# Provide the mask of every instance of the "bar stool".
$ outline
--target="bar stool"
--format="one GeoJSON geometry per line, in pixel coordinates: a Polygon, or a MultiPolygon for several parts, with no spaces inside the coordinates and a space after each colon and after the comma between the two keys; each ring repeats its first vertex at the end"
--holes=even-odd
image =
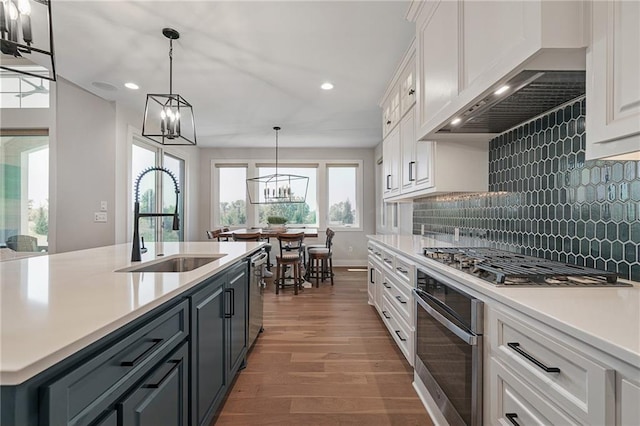
{"type": "Polygon", "coordinates": [[[217,229],[209,231],[206,231],[207,237],[207,238],[211,240],[218,239],[216,240],[220,241],[220,234],[222,233],[222,229],[220,228],[217,229]]]}
{"type": "Polygon", "coordinates": [[[326,278],[330,278],[332,287],[334,284],[334,275],[332,265],[332,240],[335,234],[335,232],[329,228],[327,228],[325,247],[313,247],[308,250],[309,260],[308,270],[307,272],[309,281],[314,277],[316,281],[316,288],[318,288],[320,279],[324,282],[326,278]]]}
{"type": "Polygon", "coordinates": [[[287,267],[291,266],[293,273],[293,280],[294,294],[298,295],[298,289],[302,287],[304,280],[301,275],[302,259],[302,252],[304,233],[286,233],[277,235],[281,252],[276,257],[276,278],[273,280],[276,287],[276,294],[279,294],[280,287],[284,288],[286,279],[285,275],[287,267]]]}

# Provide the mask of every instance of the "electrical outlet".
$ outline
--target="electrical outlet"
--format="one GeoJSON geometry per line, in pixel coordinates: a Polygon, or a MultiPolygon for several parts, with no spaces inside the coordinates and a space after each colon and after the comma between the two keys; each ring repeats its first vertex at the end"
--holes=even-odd
{"type": "Polygon", "coordinates": [[[94,222],[98,222],[102,223],[107,222],[107,213],[105,212],[95,212],[94,215],[94,222]]]}
{"type": "Polygon", "coordinates": [[[457,228],[454,228],[454,241],[459,241],[460,232],[459,228],[455,227],[457,228]]]}
{"type": "Polygon", "coordinates": [[[421,224],[421,229],[420,233],[423,237],[424,233],[424,224],[421,224]]]}
{"type": "Polygon", "coordinates": [[[100,206],[100,211],[105,212],[107,211],[107,201],[101,201],[100,206]]]}
{"type": "Polygon", "coordinates": [[[348,251],[349,253],[353,252],[353,247],[351,246],[348,247],[348,251]]]}

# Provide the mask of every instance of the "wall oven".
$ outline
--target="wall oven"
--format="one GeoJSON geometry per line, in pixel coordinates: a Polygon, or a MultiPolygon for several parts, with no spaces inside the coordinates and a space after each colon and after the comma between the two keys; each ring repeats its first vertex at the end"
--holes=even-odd
{"type": "Polygon", "coordinates": [[[416,313],[416,352],[415,367],[416,373],[451,426],[463,425],[482,425],[482,400],[483,302],[457,289],[449,283],[454,281],[439,274],[418,268],[417,273],[417,284],[414,293],[416,313]]]}

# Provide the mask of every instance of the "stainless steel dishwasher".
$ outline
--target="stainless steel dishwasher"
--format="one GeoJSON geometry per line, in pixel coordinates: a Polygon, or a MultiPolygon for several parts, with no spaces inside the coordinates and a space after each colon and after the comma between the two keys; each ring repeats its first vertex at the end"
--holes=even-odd
{"type": "Polygon", "coordinates": [[[248,336],[248,349],[252,346],[258,335],[263,329],[263,293],[265,285],[263,277],[263,272],[268,260],[268,253],[264,250],[260,250],[252,255],[249,261],[250,267],[249,292],[249,313],[248,336]]]}

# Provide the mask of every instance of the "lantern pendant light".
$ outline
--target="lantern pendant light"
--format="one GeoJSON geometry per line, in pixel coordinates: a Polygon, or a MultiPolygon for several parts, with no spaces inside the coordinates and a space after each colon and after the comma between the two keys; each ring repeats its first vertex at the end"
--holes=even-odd
{"type": "Polygon", "coordinates": [[[180,36],[179,32],[171,28],[165,28],[161,31],[165,37],[169,39],[169,94],[148,94],[145,109],[142,135],[163,145],[196,145],[195,123],[192,106],[182,96],[173,93],[172,75],[173,67],[173,40],[177,40],[180,36]]]}

